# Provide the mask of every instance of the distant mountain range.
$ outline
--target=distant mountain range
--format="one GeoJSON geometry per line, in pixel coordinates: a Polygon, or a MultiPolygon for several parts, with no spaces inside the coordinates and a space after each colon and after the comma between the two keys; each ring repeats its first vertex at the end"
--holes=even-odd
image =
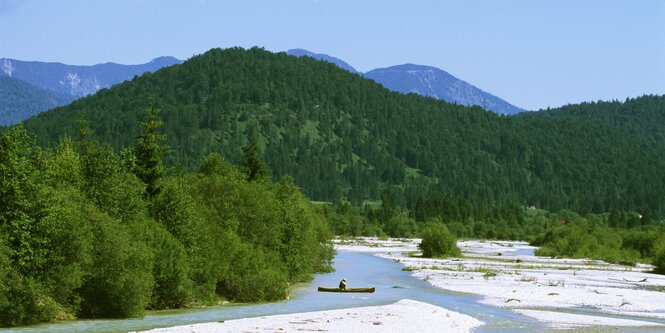
{"type": "Polygon", "coordinates": [[[443,70],[429,66],[407,64],[375,69],[365,73],[361,73],[344,61],[328,55],[315,53],[301,49],[293,49],[286,52],[295,56],[309,56],[316,59],[330,62],[345,70],[362,75],[379,83],[390,90],[407,94],[412,93],[435,98],[441,100],[466,106],[476,105],[499,114],[517,114],[525,110],[511,104],[504,100],[455,77],[443,70]]]}
{"type": "MultiPolygon", "coordinates": [[[[168,56],[156,58],[146,64],[132,65],[124,65],[113,63],[98,64],[91,66],[80,66],[49,62],[27,61],[5,58],[0,59],[0,77],[8,77],[26,82],[29,86],[12,83],[11,94],[17,94],[15,98],[11,98],[12,104],[6,99],[0,100],[0,125],[11,125],[54,107],[67,104],[75,100],[147,72],[155,72],[163,67],[183,63],[179,59],[168,56]],[[36,100],[29,100],[30,96],[36,100]]],[[[391,90],[407,94],[414,93],[465,106],[476,105],[499,114],[516,114],[524,110],[451,75],[443,70],[434,67],[410,64],[375,69],[365,73],[360,72],[343,60],[324,54],[315,53],[302,49],[291,49],[286,53],[299,57],[306,56],[332,63],[345,70],[373,80],[391,90]]],[[[6,96],[10,93],[8,81],[4,81],[0,87],[0,94],[6,96]]]]}
{"type": "MultiPolygon", "coordinates": [[[[159,57],[145,64],[133,65],[124,65],[113,63],[98,64],[91,66],[78,66],[47,62],[27,61],[5,58],[0,59],[0,77],[7,77],[25,82],[31,86],[12,84],[11,86],[14,92],[24,97],[13,98],[15,101],[29,96],[34,96],[39,99],[33,101],[24,101],[22,109],[13,109],[17,115],[8,115],[0,120],[0,125],[9,125],[25,119],[34,114],[45,111],[53,107],[67,104],[76,99],[95,93],[99,90],[130,79],[146,72],[153,72],[163,67],[181,63],[182,61],[172,57],[159,57]],[[52,102],[42,103],[43,97],[52,102]]],[[[9,93],[9,81],[4,81],[0,93],[4,95],[9,93]]],[[[9,111],[10,106],[6,100],[0,100],[0,109],[9,111]]]]}

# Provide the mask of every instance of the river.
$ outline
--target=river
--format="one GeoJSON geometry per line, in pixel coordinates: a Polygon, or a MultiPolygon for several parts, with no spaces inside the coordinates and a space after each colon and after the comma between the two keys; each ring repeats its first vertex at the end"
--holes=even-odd
{"type": "Polygon", "coordinates": [[[432,287],[429,283],[411,277],[410,272],[400,270],[402,266],[395,262],[366,253],[340,251],[335,258],[334,265],[336,272],[328,274],[318,274],[311,283],[299,285],[291,292],[291,300],[281,302],[235,306],[220,306],[203,309],[150,312],[141,319],[95,320],[80,320],[8,329],[0,329],[2,333],[17,332],[123,332],[239,318],[357,307],[390,304],[403,299],[409,299],[426,302],[475,317],[487,323],[477,332],[539,332],[545,330],[544,326],[536,321],[504,309],[478,304],[479,297],[474,295],[450,292],[432,287]],[[342,278],[346,276],[348,287],[376,286],[376,292],[372,294],[362,294],[320,293],[316,291],[316,286],[326,286],[335,287],[342,278]]]}

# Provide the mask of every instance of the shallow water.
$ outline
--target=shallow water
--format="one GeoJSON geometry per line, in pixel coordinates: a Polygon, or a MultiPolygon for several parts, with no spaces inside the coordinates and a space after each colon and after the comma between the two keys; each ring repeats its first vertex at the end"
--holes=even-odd
{"type": "Polygon", "coordinates": [[[504,253],[504,255],[509,256],[534,256],[535,250],[534,248],[523,248],[513,251],[509,251],[504,253]]]}
{"type": "Polygon", "coordinates": [[[297,288],[291,293],[291,300],[274,303],[258,304],[239,306],[227,306],[211,307],[199,310],[182,310],[156,313],[152,313],[140,319],[102,320],[82,320],[10,329],[0,329],[1,332],[122,332],[232,319],[280,314],[391,304],[402,299],[409,299],[421,301],[473,316],[487,323],[478,332],[522,332],[526,331],[539,332],[543,330],[544,326],[531,319],[506,310],[477,303],[478,297],[473,295],[444,291],[433,287],[428,283],[411,277],[410,272],[401,270],[401,265],[391,260],[377,257],[371,254],[340,251],[334,261],[336,273],[316,275],[313,282],[297,288]],[[325,286],[336,287],[342,277],[346,277],[348,287],[376,286],[376,292],[372,294],[338,293],[320,293],[316,291],[317,286],[325,286]]]}

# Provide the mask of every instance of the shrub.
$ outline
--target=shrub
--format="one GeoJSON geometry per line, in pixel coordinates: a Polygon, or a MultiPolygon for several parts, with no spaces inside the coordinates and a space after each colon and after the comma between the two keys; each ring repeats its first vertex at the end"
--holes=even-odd
{"type": "Polygon", "coordinates": [[[461,252],[456,244],[456,238],[443,223],[437,223],[425,228],[422,232],[422,240],[419,245],[424,257],[432,258],[433,257],[444,257],[459,256],[461,252]]]}
{"type": "Polygon", "coordinates": [[[37,322],[52,321],[56,319],[57,314],[63,310],[52,298],[47,296],[45,291],[42,285],[32,279],[25,278],[17,272],[9,270],[8,272],[0,272],[2,280],[0,283],[0,291],[6,292],[6,295],[0,296],[0,326],[11,326],[32,324],[37,322]]]}
{"type": "Polygon", "coordinates": [[[154,260],[153,275],[155,284],[153,290],[150,304],[150,308],[155,309],[168,309],[182,307],[191,301],[191,296],[192,282],[189,276],[189,264],[184,246],[177,240],[165,229],[160,226],[150,230],[150,238],[147,242],[154,252],[154,260]]]}
{"type": "Polygon", "coordinates": [[[153,263],[152,252],[144,243],[134,240],[124,226],[105,215],[97,214],[90,217],[95,226],[94,261],[92,267],[93,275],[87,278],[82,288],[83,300],[81,306],[81,314],[85,317],[134,317],[142,315],[150,299],[153,283],[153,263]]]}
{"type": "Polygon", "coordinates": [[[280,260],[260,248],[247,244],[243,244],[233,260],[234,264],[228,273],[218,287],[218,293],[222,294],[236,301],[252,301],[250,302],[278,300],[283,298],[285,294],[287,286],[287,279],[285,274],[275,264],[280,260]]]}
{"type": "Polygon", "coordinates": [[[654,248],[655,256],[653,260],[653,264],[655,267],[654,272],[660,274],[665,274],[665,237],[661,237],[658,241],[655,242],[654,248]]]}

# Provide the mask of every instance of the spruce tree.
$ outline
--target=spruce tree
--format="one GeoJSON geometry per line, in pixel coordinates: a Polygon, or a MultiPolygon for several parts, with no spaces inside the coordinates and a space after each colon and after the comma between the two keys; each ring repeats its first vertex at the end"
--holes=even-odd
{"type": "Polygon", "coordinates": [[[259,150],[256,136],[254,135],[251,140],[249,146],[244,149],[245,161],[243,165],[246,175],[248,181],[253,181],[265,179],[267,177],[269,170],[267,166],[261,159],[259,155],[259,150]]]}
{"type": "Polygon", "coordinates": [[[142,133],[138,138],[138,143],[135,148],[136,162],[134,172],[146,185],[146,195],[151,198],[155,197],[160,191],[160,182],[165,172],[165,168],[162,163],[162,158],[169,149],[164,143],[166,136],[158,131],[163,124],[158,118],[160,110],[154,107],[151,97],[148,99],[148,105],[144,111],[144,121],[140,123],[142,129],[142,133]]]}

